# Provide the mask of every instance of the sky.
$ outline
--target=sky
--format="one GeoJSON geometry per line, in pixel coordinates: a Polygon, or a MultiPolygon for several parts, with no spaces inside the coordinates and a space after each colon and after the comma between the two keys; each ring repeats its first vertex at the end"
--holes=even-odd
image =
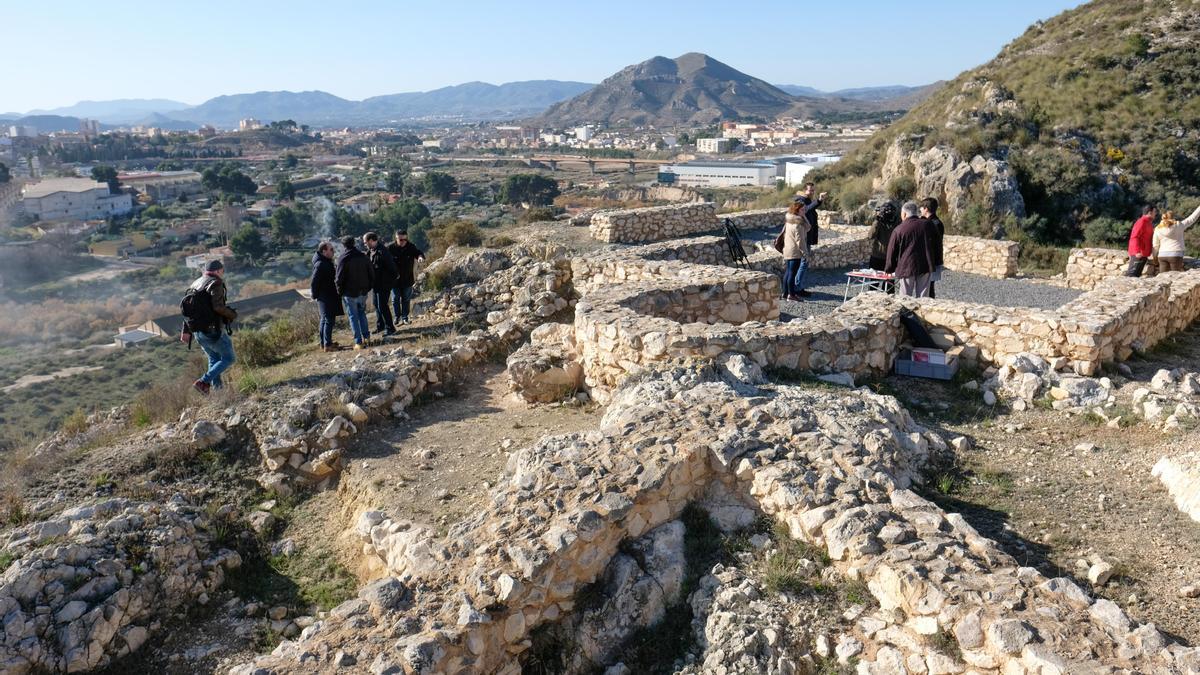
{"type": "Polygon", "coordinates": [[[0,113],[64,107],[81,100],[164,97],[195,105],[217,95],[270,90],[323,90],[348,99],[430,89],[471,81],[502,82],[539,79],[597,82],[626,66],[658,55],[670,57],[697,50],[770,83],[807,85],[826,90],[891,84],[918,85],[949,78],[987,61],[1034,22],[1080,4],[1078,0],[1008,0],[1002,3],[949,0],[730,1],[608,0],[604,2],[501,0],[290,0],[174,0],[102,2],[74,0],[4,2],[5,52],[19,57],[0,73],[0,113]]]}

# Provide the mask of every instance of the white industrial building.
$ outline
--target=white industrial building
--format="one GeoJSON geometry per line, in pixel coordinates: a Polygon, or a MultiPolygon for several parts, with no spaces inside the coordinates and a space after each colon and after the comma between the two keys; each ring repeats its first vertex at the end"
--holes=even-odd
{"type": "Polygon", "coordinates": [[[696,161],[659,167],[658,182],[686,186],[713,187],[727,187],[750,186],[771,187],[775,185],[777,170],[775,164],[764,162],[711,162],[696,161]]]}
{"type": "Polygon", "coordinates": [[[800,158],[795,161],[787,161],[784,166],[784,179],[788,186],[801,185],[812,170],[838,161],[840,157],[836,155],[817,155],[809,157],[800,158]]]}
{"type": "Polygon", "coordinates": [[[111,194],[107,184],[86,178],[52,178],[28,185],[22,190],[21,208],[25,213],[44,221],[73,219],[78,220],[100,219],[115,215],[122,215],[132,211],[132,199],[128,193],[111,194]]]}

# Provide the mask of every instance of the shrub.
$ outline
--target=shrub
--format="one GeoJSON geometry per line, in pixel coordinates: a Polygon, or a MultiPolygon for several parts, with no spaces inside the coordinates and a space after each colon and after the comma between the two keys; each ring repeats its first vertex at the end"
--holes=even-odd
{"type": "Polygon", "coordinates": [[[915,194],[917,190],[917,185],[915,179],[910,176],[901,176],[892,180],[889,184],[887,189],[889,197],[894,200],[903,202],[912,198],[915,194]]]}
{"type": "Polygon", "coordinates": [[[71,435],[77,435],[87,430],[88,426],[87,421],[87,417],[83,410],[78,408],[60,422],[60,430],[64,433],[71,435]]]}
{"type": "Polygon", "coordinates": [[[144,427],[156,423],[161,423],[177,419],[182,411],[192,404],[193,380],[189,377],[180,377],[169,381],[152,383],[137,395],[130,406],[131,422],[138,427],[144,427]]]}
{"type": "Polygon", "coordinates": [[[266,367],[285,360],[296,345],[311,340],[317,332],[319,321],[319,316],[314,306],[309,303],[303,303],[273,319],[260,329],[245,329],[238,332],[233,336],[235,351],[239,362],[244,366],[250,368],[266,367]]]}
{"type": "Polygon", "coordinates": [[[1127,240],[1132,225],[1124,221],[1109,217],[1098,217],[1086,223],[1083,227],[1084,243],[1100,245],[1119,244],[1127,240]]]}
{"type": "Polygon", "coordinates": [[[531,223],[549,221],[554,220],[557,213],[557,209],[550,207],[535,207],[527,210],[520,214],[517,222],[524,223],[531,223]]]}

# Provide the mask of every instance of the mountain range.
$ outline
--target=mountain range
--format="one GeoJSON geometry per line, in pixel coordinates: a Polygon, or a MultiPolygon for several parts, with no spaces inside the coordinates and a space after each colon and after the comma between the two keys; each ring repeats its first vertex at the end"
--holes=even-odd
{"type": "Polygon", "coordinates": [[[580,122],[686,123],[724,118],[771,117],[794,109],[799,114],[818,112],[846,113],[906,109],[929,88],[894,86],[824,92],[796,85],[777,87],[736,70],[704,54],[692,53],[671,60],[660,56],[624,69],[598,85],[573,81],[539,80],[493,84],[473,82],[426,91],[374,96],[357,102],[320,91],[268,91],[218,96],[195,106],[167,99],[124,99],[109,101],[83,101],[68,107],[0,115],[0,121],[18,120],[43,132],[79,129],[79,118],[97,119],[106,127],[140,125],[175,130],[195,129],[203,123],[230,129],[245,117],[269,121],[288,119],[313,126],[386,125],[421,119],[451,118],[472,121],[530,118],[536,116],[545,123],[580,122]]]}

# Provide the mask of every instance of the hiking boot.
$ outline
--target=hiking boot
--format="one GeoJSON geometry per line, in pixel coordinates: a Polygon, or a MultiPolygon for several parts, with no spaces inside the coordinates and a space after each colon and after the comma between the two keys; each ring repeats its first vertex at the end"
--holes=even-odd
{"type": "Polygon", "coordinates": [[[210,384],[201,380],[197,380],[193,383],[193,387],[201,394],[206,395],[210,393],[211,388],[210,384]]]}
{"type": "Polygon", "coordinates": [[[353,347],[354,352],[355,351],[360,351],[364,349],[365,347],[364,343],[355,343],[353,347]]]}
{"type": "Polygon", "coordinates": [[[408,325],[412,323],[411,322],[409,318],[405,317],[401,319],[401,323],[404,325],[408,325]]]}
{"type": "Polygon", "coordinates": [[[790,294],[787,298],[787,300],[797,302],[802,301],[802,299],[800,295],[796,294],[790,294]]]}
{"type": "Polygon", "coordinates": [[[337,346],[333,345],[326,345],[322,347],[322,351],[327,353],[332,352],[337,352],[341,350],[341,348],[337,346]]]}
{"type": "Polygon", "coordinates": [[[384,337],[390,337],[395,336],[398,332],[397,330],[393,329],[391,329],[384,333],[384,337]]]}
{"type": "Polygon", "coordinates": [[[812,296],[811,292],[802,289],[795,294],[802,298],[807,298],[812,296]]]}

